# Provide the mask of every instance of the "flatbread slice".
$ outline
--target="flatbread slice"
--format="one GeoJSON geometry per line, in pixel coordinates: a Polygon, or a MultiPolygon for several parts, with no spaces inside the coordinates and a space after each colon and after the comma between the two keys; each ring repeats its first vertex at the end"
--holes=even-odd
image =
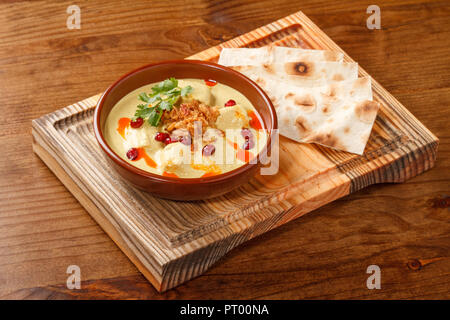
{"type": "Polygon", "coordinates": [[[280,134],[299,142],[310,143],[315,143],[336,149],[359,154],[363,153],[379,108],[379,103],[372,101],[371,78],[358,78],[358,64],[342,62],[344,54],[320,50],[308,50],[283,47],[270,46],[256,49],[222,49],[219,63],[226,65],[246,75],[260,85],[266,92],[274,104],[278,117],[280,134]]]}
{"type": "Polygon", "coordinates": [[[277,46],[273,46],[271,51],[272,59],[272,63],[281,63],[297,61],[305,60],[308,61],[326,61],[343,62],[344,53],[332,51],[324,50],[319,50],[305,49],[286,47],[277,46]]]}
{"type": "Polygon", "coordinates": [[[305,60],[306,61],[333,61],[341,62],[343,59],[343,53],[324,50],[314,50],[275,46],[264,46],[266,47],[254,48],[224,48],[222,49],[218,63],[225,66],[235,66],[240,65],[259,66],[265,64],[282,63],[305,60]]]}
{"type": "Polygon", "coordinates": [[[362,155],[368,139],[379,108],[379,103],[372,101],[371,78],[360,78],[355,80],[336,82],[323,86],[310,88],[295,86],[284,81],[267,81],[263,89],[268,93],[275,106],[278,118],[280,134],[296,141],[307,143],[315,143],[336,149],[362,155]]]}
{"type": "Polygon", "coordinates": [[[223,48],[221,51],[218,63],[225,66],[242,65],[257,65],[268,64],[272,62],[272,57],[270,54],[269,47],[267,46],[257,48],[223,48]]]}
{"type": "Polygon", "coordinates": [[[358,78],[358,63],[313,61],[302,61],[300,62],[289,62],[282,64],[268,64],[260,66],[231,66],[233,69],[242,73],[258,83],[268,79],[273,79],[282,80],[294,85],[309,87],[325,85],[332,81],[355,80],[358,78]]]}

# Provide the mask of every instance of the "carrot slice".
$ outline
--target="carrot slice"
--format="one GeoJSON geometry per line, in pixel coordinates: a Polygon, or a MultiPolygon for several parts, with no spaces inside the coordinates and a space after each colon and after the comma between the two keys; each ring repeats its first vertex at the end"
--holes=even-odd
{"type": "Polygon", "coordinates": [[[254,157],[254,155],[252,152],[239,148],[238,144],[233,142],[229,140],[227,140],[227,143],[231,145],[237,151],[236,156],[237,159],[243,161],[243,162],[247,162],[251,161],[254,157]]]}
{"type": "Polygon", "coordinates": [[[156,168],[157,164],[156,163],[146,152],[144,148],[138,148],[138,156],[136,160],[139,160],[143,158],[148,166],[153,167],[151,168],[156,168]]]}
{"type": "Polygon", "coordinates": [[[248,111],[248,116],[252,119],[249,122],[250,125],[253,129],[258,130],[262,129],[262,126],[259,120],[257,115],[252,111],[248,111]]]}
{"type": "Polygon", "coordinates": [[[119,119],[118,124],[117,130],[120,135],[125,139],[125,129],[129,127],[130,125],[131,120],[130,118],[126,118],[124,117],[119,119]]]}
{"type": "Polygon", "coordinates": [[[172,173],[165,171],[163,172],[163,176],[172,177],[178,178],[178,176],[174,173],[172,173]]]}
{"type": "Polygon", "coordinates": [[[253,153],[246,150],[238,149],[237,151],[236,158],[244,162],[249,162],[254,158],[254,154],[253,153]]]}

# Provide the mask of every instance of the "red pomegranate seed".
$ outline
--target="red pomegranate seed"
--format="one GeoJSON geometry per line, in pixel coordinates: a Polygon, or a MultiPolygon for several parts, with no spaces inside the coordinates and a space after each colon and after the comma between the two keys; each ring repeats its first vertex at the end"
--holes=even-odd
{"type": "Polygon", "coordinates": [[[168,133],[158,132],[155,136],[155,140],[162,142],[165,142],[166,139],[170,137],[168,133]]]}
{"type": "Polygon", "coordinates": [[[204,81],[206,85],[212,87],[216,85],[218,83],[214,80],[210,79],[205,79],[204,81]]]}
{"type": "Polygon", "coordinates": [[[140,128],[142,125],[144,121],[143,120],[141,117],[139,117],[134,120],[130,122],[130,125],[131,127],[137,129],[135,128],[140,128]]]}
{"type": "Polygon", "coordinates": [[[169,137],[171,136],[167,137],[164,141],[165,144],[167,145],[171,143],[177,142],[179,140],[172,139],[169,137]]]}
{"type": "Polygon", "coordinates": [[[183,143],[185,145],[191,145],[191,136],[189,135],[185,135],[187,136],[183,136],[179,138],[179,142],[183,143]]]}
{"type": "Polygon", "coordinates": [[[209,144],[204,146],[202,152],[204,156],[212,156],[210,155],[214,154],[215,150],[215,146],[211,144],[209,144]]]}
{"type": "Polygon", "coordinates": [[[138,158],[139,154],[139,152],[137,148],[131,148],[131,150],[130,148],[126,154],[127,158],[131,160],[136,160],[138,158]]]}
{"type": "Polygon", "coordinates": [[[228,107],[236,105],[236,102],[232,99],[231,99],[227,101],[224,106],[227,107],[228,107]]]}
{"type": "Polygon", "coordinates": [[[255,144],[254,145],[254,140],[252,139],[246,139],[242,147],[243,150],[248,150],[253,148],[255,144]]]}
{"type": "Polygon", "coordinates": [[[245,139],[249,139],[253,138],[253,135],[250,129],[246,128],[244,128],[241,130],[241,134],[244,138],[245,139]]]}

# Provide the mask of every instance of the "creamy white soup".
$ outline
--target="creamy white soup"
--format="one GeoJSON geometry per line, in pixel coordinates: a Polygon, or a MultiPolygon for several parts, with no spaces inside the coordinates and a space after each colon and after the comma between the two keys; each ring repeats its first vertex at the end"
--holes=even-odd
{"type": "Polygon", "coordinates": [[[143,170],[160,175],[184,178],[195,178],[213,176],[233,170],[249,162],[255,161],[258,154],[267,143],[267,133],[255,108],[245,96],[235,89],[212,80],[192,79],[175,79],[171,78],[159,83],[154,83],[141,87],[126,95],[113,107],[106,121],[104,135],[109,146],[121,157],[129,163],[143,170]]]}

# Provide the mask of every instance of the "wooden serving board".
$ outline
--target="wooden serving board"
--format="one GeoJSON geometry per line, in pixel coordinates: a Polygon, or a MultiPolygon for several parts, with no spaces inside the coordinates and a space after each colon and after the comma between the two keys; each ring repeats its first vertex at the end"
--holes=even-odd
{"type": "MultiPolygon", "coordinates": [[[[161,292],[201,274],[226,253],[240,244],[332,201],[372,184],[386,182],[401,182],[431,168],[435,160],[439,140],[411,114],[391,95],[374,80],[373,85],[374,99],[382,104],[364,155],[359,156],[314,145],[302,144],[280,137],[280,171],[274,176],[256,176],[245,185],[230,193],[214,199],[202,201],[178,202],[156,198],[131,186],[110,169],[93,135],[92,116],[99,94],[32,121],[34,150],[153,285],[161,292]]],[[[258,47],[272,43],[285,46],[343,51],[302,13],[298,12],[287,17],[197,54],[188,58],[217,61],[222,47],[258,47]]],[[[359,76],[368,76],[366,72],[360,68],[359,76]]],[[[349,56],[345,55],[345,61],[353,61],[349,56]]]]}

